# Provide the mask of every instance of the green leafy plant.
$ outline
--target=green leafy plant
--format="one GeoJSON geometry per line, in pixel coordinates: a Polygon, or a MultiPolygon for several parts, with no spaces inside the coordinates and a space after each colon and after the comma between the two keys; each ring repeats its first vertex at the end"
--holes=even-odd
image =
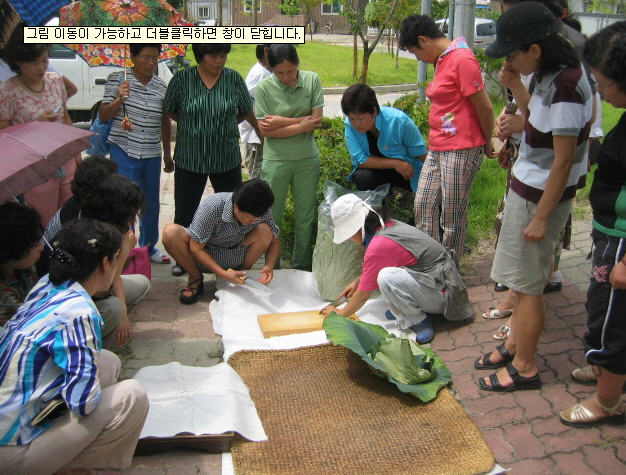
{"type": "Polygon", "coordinates": [[[380,326],[356,321],[342,317],[336,313],[332,313],[324,320],[323,327],[328,339],[336,345],[340,345],[348,348],[359,355],[370,367],[377,376],[386,377],[388,381],[396,385],[401,392],[410,394],[425,402],[430,402],[435,398],[439,390],[451,382],[451,373],[433,351],[427,348],[421,347],[407,338],[398,338],[388,332],[380,326]]]}

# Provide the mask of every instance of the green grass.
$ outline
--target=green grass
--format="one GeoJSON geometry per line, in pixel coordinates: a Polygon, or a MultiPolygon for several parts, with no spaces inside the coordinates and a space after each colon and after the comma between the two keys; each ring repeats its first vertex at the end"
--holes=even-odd
{"type": "MultiPolygon", "coordinates": [[[[314,71],[319,74],[323,87],[342,86],[348,86],[359,81],[352,77],[353,50],[349,47],[325,44],[320,42],[308,42],[297,46],[301,69],[314,71]]],[[[414,83],[417,79],[417,61],[413,59],[399,58],[399,68],[395,68],[395,58],[388,53],[373,53],[370,58],[368,73],[368,85],[377,85],[414,83]]],[[[233,45],[227,61],[226,66],[239,72],[244,78],[256,61],[255,52],[256,45],[238,45],[233,45]]],[[[196,64],[190,47],[186,57],[192,65],[196,64]]],[[[362,52],[360,50],[358,74],[360,73],[361,56],[362,52]]],[[[432,77],[432,68],[429,68],[429,76],[432,77]]]]}

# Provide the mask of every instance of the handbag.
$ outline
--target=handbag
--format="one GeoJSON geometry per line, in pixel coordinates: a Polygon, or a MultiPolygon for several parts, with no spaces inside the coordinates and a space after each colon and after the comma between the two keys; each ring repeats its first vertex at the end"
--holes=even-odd
{"type": "Polygon", "coordinates": [[[148,246],[144,246],[142,247],[136,247],[130,250],[125,266],[121,274],[127,275],[130,274],[143,274],[151,281],[151,265],[148,246]]]}
{"type": "MultiPolygon", "coordinates": [[[[89,130],[96,133],[89,138],[90,144],[90,148],[85,152],[90,155],[100,155],[104,156],[109,154],[110,150],[110,145],[108,142],[108,137],[111,130],[113,119],[106,121],[100,120],[99,111],[91,125],[89,130]]],[[[121,73],[118,85],[122,82],[124,75],[121,73]]],[[[97,104],[96,110],[98,110],[102,101],[97,104]]],[[[125,105],[123,103],[124,110],[125,115],[125,105]]]]}

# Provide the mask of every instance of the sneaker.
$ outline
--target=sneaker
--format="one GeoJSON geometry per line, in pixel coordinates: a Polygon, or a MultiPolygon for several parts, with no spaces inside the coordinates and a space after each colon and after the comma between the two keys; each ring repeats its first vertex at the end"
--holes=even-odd
{"type": "Polygon", "coordinates": [[[505,285],[498,282],[497,281],[494,285],[494,291],[499,292],[503,292],[508,290],[509,289],[508,286],[505,285]]]}
{"type": "Polygon", "coordinates": [[[416,339],[417,343],[422,344],[429,343],[434,337],[434,330],[432,321],[431,317],[426,316],[426,318],[419,323],[408,328],[414,331],[416,335],[416,339]]]}
{"type": "Polygon", "coordinates": [[[544,294],[552,292],[559,291],[562,289],[562,282],[558,281],[550,281],[544,288],[543,292],[544,294]]]}
{"type": "Polygon", "coordinates": [[[154,251],[150,257],[151,262],[152,262],[160,264],[167,264],[171,263],[171,261],[170,257],[164,254],[159,250],[155,248],[154,251]]]}
{"type": "Polygon", "coordinates": [[[186,272],[180,265],[176,263],[172,268],[171,270],[171,274],[174,276],[181,276],[185,274],[186,272]]]}

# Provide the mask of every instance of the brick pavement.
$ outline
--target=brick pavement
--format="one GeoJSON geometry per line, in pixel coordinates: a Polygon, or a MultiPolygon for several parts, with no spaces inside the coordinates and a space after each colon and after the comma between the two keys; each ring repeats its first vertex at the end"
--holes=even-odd
{"type": "MultiPolygon", "coordinates": [[[[569,376],[570,369],[584,363],[582,336],[585,329],[584,294],[590,263],[584,259],[589,250],[589,223],[574,222],[572,250],[563,252],[561,267],[566,277],[563,290],[546,296],[547,317],[545,330],[538,348],[538,360],[544,385],[541,391],[526,391],[510,394],[486,393],[478,389],[477,379],[489,373],[475,370],[472,363],[478,355],[494,348],[493,331],[503,322],[481,319],[480,314],[501,297],[493,289],[489,274],[493,254],[489,252],[474,258],[465,277],[471,301],[477,316],[473,323],[460,326],[438,323],[432,347],[447,364],[453,375],[452,391],[481,431],[499,464],[517,474],[609,474],[626,473],[626,432],[624,428],[606,427],[586,429],[573,429],[561,424],[558,419],[558,412],[590,394],[594,389],[574,383],[569,376]]],[[[142,366],[176,360],[189,365],[207,366],[219,361],[220,348],[213,332],[208,306],[212,294],[210,285],[198,305],[184,306],[178,302],[178,292],[185,282],[185,277],[171,277],[170,266],[153,265],[153,292],[131,312],[133,340],[120,351],[125,363],[124,375],[129,377],[142,366]]],[[[161,454],[134,458],[132,467],[123,474],[221,474],[221,455],[173,451],[161,454]]],[[[173,176],[163,174],[161,200],[161,226],[173,220],[173,176]]]]}

